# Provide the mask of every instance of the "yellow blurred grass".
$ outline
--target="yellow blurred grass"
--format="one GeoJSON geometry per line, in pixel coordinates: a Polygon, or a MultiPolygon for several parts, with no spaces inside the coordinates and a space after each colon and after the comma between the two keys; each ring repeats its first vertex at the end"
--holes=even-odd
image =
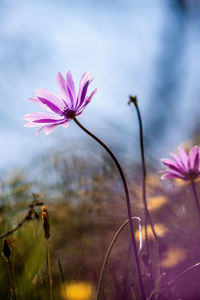
{"type": "Polygon", "coordinates": [[[186,257],[186,251],[183,249],[179,247],[175,247],[173,246],[169,248],[164,255],[164,257],[161,261],[161,266],[165,268],[170,268],[175,266],[182,262],[183,262],[186,257]]]}
{"type": "Polygon", "coordinates": [[[167,197],[163,196],[154,196],[156,197],[151,197],[147,198],[148,209],[151,211],[156,211],[163,207],[164,205],[168,203],[168,201],[167,197]]]}
{"type": "MultiPolygon", "coordinates": [[[[155,223],[154,226],[155,231],[158,237],[164,237],[165,235],[168,231],[168,230],[165,226],[164,224],[160,223],[155,223]]],[[[147,228],[147,232],[148,236],[150,239],[154,239],[154,236],[150,225],[148,225],[147,228]]],[[[145,239],[145,229],[143,225],[142,232],[142,238],[144,242],[145,239]]],[[[136,231],[135,232],[136,240],[139,241],[139,229],[136,231]]]]}

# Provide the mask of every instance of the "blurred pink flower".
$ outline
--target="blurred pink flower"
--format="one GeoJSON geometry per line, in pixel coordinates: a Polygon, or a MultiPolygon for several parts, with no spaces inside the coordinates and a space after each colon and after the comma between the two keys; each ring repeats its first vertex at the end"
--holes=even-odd
{"type": "Polygon", "coordinates": [[[53,129],[59,125],[66,127],[68,127],[68,123],[76,116],[80,115],[84,109],[91,100],[93,96],[97,91],[97,89],[93,90],[90,96],[86,96],[88,87],[92,80],[90,77],[90,73],[84,73],[81,78],[78,93],[76,97],[75,85],[70,71],[67,72],[66,81],[60,72],[57,75],[57,83],[60,94],[60,97],[56,95],[45,89],[38,89],[35,91],[36,97],[28,98],[33,102],[50,113],[37,112],[26,114],[23,119],[28,121],[30,121],[23,126],[28,127],[36,127],[41,126],[36,134],[38,135],[42,129],[47,136],[53,129]]]}
{"type": "Polygon", "coordinates": [[[173,158],[173,160],[167,159],[161,159],[161,162],[169,168],[165,172],[165,174],[160,178],[162,179],[175,178],[179,178],[185,180],[193,180],[200,176],[200,147],[198,146],[194,146],[190,151],[188,155],[185,150],[181,147],[178,147],[179,153],[179,155],[173,154],[175,153],[170,153],[173,158]]]}

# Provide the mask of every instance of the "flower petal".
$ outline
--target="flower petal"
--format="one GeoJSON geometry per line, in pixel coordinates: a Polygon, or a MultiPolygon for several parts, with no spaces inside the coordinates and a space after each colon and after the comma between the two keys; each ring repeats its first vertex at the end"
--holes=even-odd
{"type": "Polygon", "coordinates": [[[180,159],[176,154],[172,153],[169,154],[173,157],[173,160],[178,164],[181,169],[182,167],[182,171],[184,171],[185,173],[186,169],[185,171],[185,166],[184,165],[180,159]]]}
{"type": "Polygon", "coordinates": [[[75,105],[76,109],[80,106],[81,97],[83,88],[85,84],[89,79],[91,75],[91,73],[87,72],[85,72],[82,76],[80,81],[78,94],[76,106],[75,105]]]}
{"type": "Polygon", "coordinates": [[[40,97],[45,99],[48,100],[55,105],[62,111],[65,109],[65,104],[61,99],[60,100],[58,96],[47,90],[43,88],[42,88],[35,90],[36,96],[39,98],[40,97]]]}
{"type": "Polygon", "coordinates": [[[185,177],[182,173],[181,175],[180,173],[173,170],[166,170],[166,172],[161,178],[161,179],[174,178],[178,178],[185,179],[185,177]]]}
{"type": "Polygon", "coordinates": [[[65,128],[68,128],[68,125],[69,121],[66,121],[66,122],[61,125],[65,128]]]}
{"type": "Polygon", "coordinates": [[[45,134],[46,135],[50,134],[53,130],[55,128],[59,125],[66,123],[66,120],[63,121],[62,119],[61,121],[59,121],[53,124],[49,124],[51,125],[47,124],[45,125],[40,128],[39,129],[36,133],[37,137],[42,129],[43,130],[45,134]]]}
{"type": "Polygon", "coordinates": [[[45,135],[49,135],[59,124],[53,124],[55,125],[50,125],[44,128],[43,131],[45,134],[45,135]]]}
{"type": "Polygon", "coordinates": [[[84,104],[81,106],[83,107],[81,107],[77,110],[77,114],[75,115],[80,115],[89,102],[91,101],[94,95],[98,90],[97,88],[89,95],[91,96],[86,97],[84,104]]]}
{"type": "Polygon", "coordinates": [[[68,107],[71,108],[72,108],[72,103],[68,92],[68,88],[67,83],[64,78],[62,74],[59,71],[56,77],[58,88],[61,95],[65,101],[68,107]]]}
{"type": "Polygon", "coordinates": [[[70,69],[67,73],[66,80],[67,80],[67,84],[71,92],[71,94],[73,98],[74,102],[76,98],[76,92],[74,83],[70,69]]]}
{"type": "Polygon", "coordinates": [[[97,93],[98,89],[96,88],[95,88],[92,93],[91,93],[89,97],[86,97],[85,105],[86,105],[92,100],[93,96],[97,93]]]}
{"type": "Polygon", "coordinates": [[[178,164],[174,161],[167,159],[161,159],[161,162],[169,168],[173,170],[178,171],[180,174],[182,170],[182,168],[180,168],[179,164],[178,164]]]}
{"type": "Polygon", "coordinates": [[[55,104],[44,98],[38,97],[38,98],[42,103],[46,105],[54,112],[60,115],[64,114],[63,113],[63,111],[57,106],[55,104]]]}
{"type": "Polygon", "coordinates": [[[190,151],[189,156],[189,165],[191,169],[195,169],[195,170],[197,169],[198,171],[199,163],[199,148],[198,146],[194,146],[190,151]]]}
{"type": "Polygon", "coordinates": [[[32,122],[27,122],[29,123],[24,124],[24,127],[29,127],[27,128],[35,127],[39,127],[40,125],[40,124],[32,122]]]}
{"type": "Polygon", "coordinates": [[[90,83],[89,79],[88,82],[87,80],[84,86],[83,85],[82,93],[81,93],[79,106],[81,106],[83,103],[85,99],[87,92],[88,87],[90,83]]]}
{"type": "Polygon", "coordinates": [[[187,172],[189,168],[188,160],[188,156],[185,150],[185,149],[180,146],[178,148],[179,152],[179,156],[180,160],[184,166],[186,170],[187,172]]]}
{"type": "Polygon", "coordinates": [[[44,104],[36,97],[32,97],[28,99],[32,101],[43,109],[48,110],[46,111],[52,112],[52,111],[48,106],[44,104]]]}
{"type": "Polygon", "coordinates": [[[33,112],[35,113],[31,113],[24,115],[23,119],[25,120],[32,121],[33,121],[44,118],[49,118],[55,120],[59,120],[57,119],[61,117],[59,116],[47,113],[37,112],[33,112]]]}

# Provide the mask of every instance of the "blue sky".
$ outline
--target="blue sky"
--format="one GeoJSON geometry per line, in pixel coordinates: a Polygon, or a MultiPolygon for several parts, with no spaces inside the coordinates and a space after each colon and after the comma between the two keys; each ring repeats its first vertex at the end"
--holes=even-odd
{"type": "MultiPolygon", "coordinates": [[[[166,24],[166,8],[160,0],[149,1],[145,0],[117,1],[54,1],[1,0],[0,5],[0,63],[1,119],[0,124],[2,129],[0,135],[3,145],[0,150],[0,169],[7,169],[18,166],[25,166],[35,155],[44,154],[50,148],[57,144],[72,138],[77,139],[81,133],[75,124],[70,124],[68,129],[59,128],[47,137],[42,134],[38,137],[35,136],[35,129],[24,128],[23,115],[29,112],[38,111],[37,107],[26,99],[34,95],[35,88],[44,87],[52,91],[57,92],[55,77],[60,70],[64,75],[70,68],[77,86],[83,71],[90,71],[95,78],[91,88],[98,87],[99,91],[82,115],[80,121],[108,142],[111,136],[116,144],[121,142],[121,133],[125,134],[124,138],[133,145],[137,145],[137,123],[133,120],[134,114],[126,104],[130,93],[138,94],[144,117],[148,126],[148,116],[156,80],[155,66],[163,42],[162,37],[163,28],[166,24]]],[[[195,38],[194,24],[189,24],[187,31],[187,37],[190,41],[191,47],[186,49],[184,56],[187,63],[183,79],[188,82],[186,89],[189,98],[191,93],[198,94],[196,81],[190,80],[190,74],[195,73],[195,80],[199,74],[199,60],[194,59],[194,54],[198,56],[197,50],[199,45],[193,42],[195,38]]],[[[190,109],[187,101],[179,105],[179,112],[190,109]]],[[[177,138],[172,131],[169,137],[172,145],[177,138]]],[[[183,119],[179,116],[177,120],[179,126],[183,126],[183,119]]],[[[183,134],[179,136],[178,142],[187,135],[183,134]]],[[[180,91],[177,96],[181,97],[180,91]]]]}

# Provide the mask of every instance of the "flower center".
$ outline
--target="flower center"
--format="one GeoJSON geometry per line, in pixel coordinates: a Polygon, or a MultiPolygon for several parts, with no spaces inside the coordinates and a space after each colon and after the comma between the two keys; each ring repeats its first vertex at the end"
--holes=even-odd
{"type": "Polygon", "coordinates": [[[186,173],[185,176],[186,180],[191,180],[197,178],[199,175],[199,171],[197,170],[188,170],[190,171],[186,173]]]}
{"type": "Polygon", "coordinates": [[[65,116],[66,118],[73,119],[76,115],[76,114],[74,110],[66,109],[65,111],[64,109],[63,116],[65,116]]]}

